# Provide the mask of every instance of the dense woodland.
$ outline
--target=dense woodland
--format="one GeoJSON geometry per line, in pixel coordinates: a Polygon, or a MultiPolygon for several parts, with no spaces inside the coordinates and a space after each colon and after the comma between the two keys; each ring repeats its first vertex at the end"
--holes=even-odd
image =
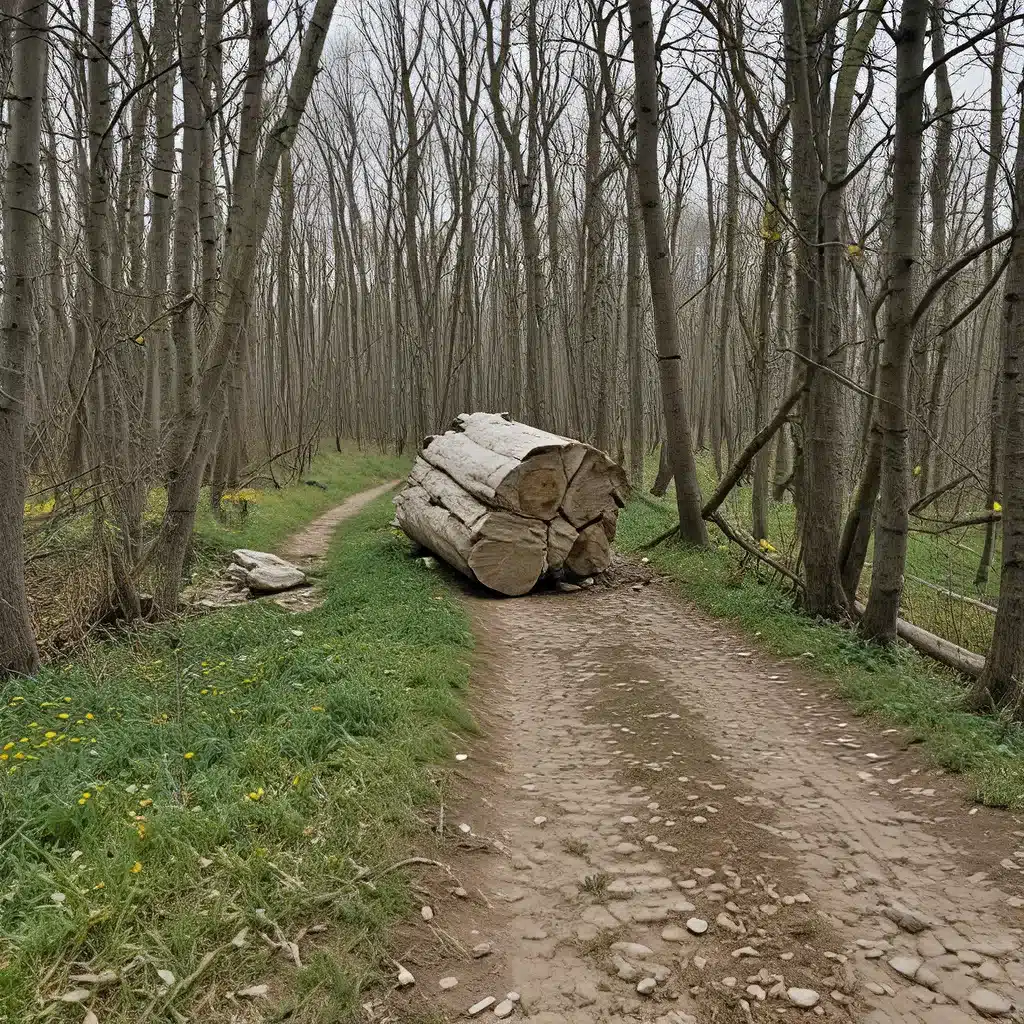
{"type": "Polygon", "coordinates": [[[708,520],[793,581],[808,614],[858,622],[864,636],[885,643],[896,638],[909,528],[944,530],[967,515],[988,528],[976,579],[1002,573],[994,643],[971,691],[977,706],[1020,706],[1016,678],[1024,635],[1024,356],[1021,103],[1023,11],[1010,0],[783,0],[777,7],[724,0],[577,0],[376,0],[335,10],[335,0],[122,0],[5,0],[0,65],[3,82],[3,330],[0,336],[0,673],[33,673],[39,662],[26,595],[26,504],[52,502],[48,519],[84,522],[96,615],[157,618],[176,611],[199,500],[222,513],[224,498],[258,476],[276,482],[302,475],[317,447],[351,440],[407,452],[462,411],[495,410],[608,450],[640,488],[646,456],[660,448],[663,477],[674,477],[682,540],[706,545],[708,520]],[[785,564],[770,553],[768,510],[777,501],[795,502],[800,548],[785,564]],[[718,511],[738,480],[750,483],[752,534],[739,534],[718,511]],[[702,497],[693,460],[708,451],[723,484],[702,497]],[[870,587],[860,581],[873,542],[870,587]]]}

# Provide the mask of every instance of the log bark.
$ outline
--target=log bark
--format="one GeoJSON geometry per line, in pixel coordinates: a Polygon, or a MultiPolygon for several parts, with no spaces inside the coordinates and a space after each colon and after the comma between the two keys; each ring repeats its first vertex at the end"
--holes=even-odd
{"type": "Polygon", "coordinates": [[[397,524],[414,540],[436,553],[466,575],[505,595],[526,594],[545,573],[566,570],[580,577],[603,571],[610,563],[619,507],[623,505],[628,484],[623,470],[604,453],[582,443],[515,422],[502,414],[461,414],[445,434],[427,438],[411,472],[407,489],[395,498],[397,524]]]}
{"type": "Polygon", "coordinates": [[[425,460],[448,475],[466,490],[485,503],[513,512],[549,521],[557,514],[568,484],[560,450],[540,451],[522,462],[498,453],[478,443],[466,434],[449,432],[427,439],[421,454],[425,460]]]}
{"type": "MultiPolygon", "coordinates": [[[[897,618],[897,635],[920,652],[973,679],[977,679],[985,668],[985,657],[950,642],[901,618],[897,618]]],[[[864,604],[858,601],[852,606],[858,616],[863,616],[866,609],[864,604]]]]}

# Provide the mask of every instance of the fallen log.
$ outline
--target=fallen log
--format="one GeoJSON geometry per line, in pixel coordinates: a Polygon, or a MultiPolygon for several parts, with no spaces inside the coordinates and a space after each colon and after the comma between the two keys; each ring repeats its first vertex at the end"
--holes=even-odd
{"type": "Polygon", "coordinates": [[[610,562],[618,509],[624,505],[627,489],[626,473],[607,455],[583,443],[516,422],[504,415],[474,413],[459,415],[447,432],[427,438],[410,474],[408,485],[395,499],[397,524],[411,537],[468,576],[503,594],[518,595],[528,592],[544,574],[566,572],[585,577],[603,571],[610,562]]]}
{"type": "MultiPolygon", "coordinates": [[[[978,678],[984,669],[985,658],[977,653],[961,647],[899,617],[897,621],[897,634],[918,651],[973,679],[978,678]]],[[[865,610],[865,605],[857,600],[854,604],[854,609],[858,617],[862,616],[865,610]]]]}

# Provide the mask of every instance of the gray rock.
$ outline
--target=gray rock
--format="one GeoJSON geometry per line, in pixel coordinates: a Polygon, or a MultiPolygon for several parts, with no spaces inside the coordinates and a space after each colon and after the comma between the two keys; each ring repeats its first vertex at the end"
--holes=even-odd
{"type": "Polygon", "coordinates": [[[501,1019],[509,1017],[514,1012],[515,1003],[507,999],[499,1003],[493,1010],[493,1015],[497,1018],[501,1019]]]}
{"type": "Polygon", "coordinates": [[[631,964],[622,957],[618,955],[613,955],[611,959],[613,968],[615,968],[617,977],[626,981],[633,981],[638,977],[639,971],[631,964]]]}
{"type": "Polygon", "coordinates": [[[897,956],[889,959],[888,963],[891,968],[899,974],[909,979],[913,980],[918,970],[922,965],[921,960],[915,957],[903,956],[897,956]]]}
{"type": "Polygon", "coordinates": [[[1012,1004],[1010,1000],[1000,994],[984,988],[977,988],[968,994],[967,999],[971,1006],[984,1016],[1001,1016],[1009,1014],[1012,1010],[1012,1004]]]}
{"type": "Polygon", "coordinates": [[[636,987],[637,992],[642,995],[650,995],[655,991],[657,984],[656,980],[652,976],[641,980],[636,987]]]}
{"type": "Polygon", "coordinates": [[[443,990],[451,990],[458,986],[458,979],[455,977],[446,977],[439,980],[439,987],[443,990]]]}
{"type": "Polygon", "coordinates": [[[983,956],[975,951],[965,949],[957,951],[956,956],[959,961],[969,966],[978,966],[982,964],[984,960],[983,956]]]}
{"type": "Polygon", "coordinates": [[[662,930],[661,937],[664,941],[671,942],[684,942],[688,937],[688,932],[684,929],[674,925],[669,925],[662,930]]]}
{"type": "Polygon", "coordinates": [[[495,1004],[496,1000],[493,996],[488,996],[471,1006],[468,1011],[468,1016],[475,1016],[495,1004]]]}
{"type": "Polygon", "coordinates": [[[688,931],[696,935],[700,935],[706,933],[708,929],[708,924],[706,920],[694,917],[687,920],[686,927],[688,931]]]}
{"type": "Polygon", "coordinates": [[[596,985],[589,981],[585,980],[576,983],[574,993],[577,1004],[582,1007],[590,1006],[597,1002],[599,998],[599,994],[596,985]]]}
{"type": "Polygon", "coordinates": [[[940,983],[940,979],[938,975],[926,966],[921,966],[914,975],[914,979],[917,983],[930,989],[934,989],[938,987],[940,983]]]}
{"type": "Polygon", "coordinates": [[[930,927],[931,922],[923,915],[899,903],[894,903],[884,908],[884,914],[903,930],[912,933],[919,933],[930,927]]]}
{"type": "Polygon", "coordinates": [[[478,959],[489,955],[492,951],[492,944],[489,942],[482,942],[474,946],[471,951],[473,958],[478,959]]]}
{"type": "Polygon", "coordinates": [[[291,589],[302,584],[307,580],[304,572],[293,566],[285,565],[283,566],[263,566],[250,570],[247,575],[247,583],[251,591],[262,593],[275,593],[291,589]]]}
{"type": "Polygon", "coordinates": [[[917,950],[922,959],[927,960],[941,956],[946,952],[945,946],[933,935],[929,933],[921,936],[917,943],[917,950]]]}
{"type": "Polygon", "coordinates": [[[647,946],[639,943],[627,942],[616,942],[611,944],[610,949],[628,956],[644,957],[653,955],[653,950],[647,946]]]}
{"type": "Polygon", "coordinates": [[[787,990],[787,996],[791,1004],[798,1007],[808,1009],[813,1008],[819,1001],[820,997],[818,991],[802,988],[792,987],[787,990]]]}

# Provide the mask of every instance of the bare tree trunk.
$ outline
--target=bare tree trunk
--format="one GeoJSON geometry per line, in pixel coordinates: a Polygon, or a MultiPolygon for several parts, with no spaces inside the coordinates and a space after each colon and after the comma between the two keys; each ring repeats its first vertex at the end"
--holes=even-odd
{"type": "Polygon", "coordinates": [[[878,422],[882,432],[881,481],[871,584],[866,609],[859,625],[863,635],[884,644],[896,640],[908,535],[910,495],[909,425],[908,420],[910,358],[913,338],[914,268],[918,258],[918,223],[920,210],[924,89],[923,66],[927,20],[927,0],[904,0],[897,40],[897,91],[892,183],[893,220],[887,255],[887,314],[879,374],[878,422]]]}
{"type": "Polygon", "coordinates": [[[643,356],[641,330],[641,240],[642,224],[637,199],[635,170],[631,168],[627,171],[626,194],[627,209],[626,320],[626,352],[629,399],[628,412],[628,472],[631,485],[638,488],[643,487],[644,457],[643,356]]]}
{"type": "Polygon", "coordinates": [[[667,231],[661,196],[658,147],[659,129],[659,104],[656,49],[650,0],[629,0],[635,75],[636,145],[637,194],[643,216],[668,451],[676,486],[676,498],[682,540],[698,546],[707,546],[707,533],[701,513],[701,495],[697,478],[689,418],[684,399],[680,344],[667,231]]]}
{"type": "MultiPolygon", "coordinates": [[[[995,235],[995,189],[1003,152],[1003,72],[1006,42],[1006,29],[1000,28],[995,31],[990,74],[990,102],[988,154],[982,210],[984,237],[989,242],[995,235]]],[[[998,372],[993,375],[990,403],[991,414],[987,498],[986,508],[991,509],[1001,494],[1000,480],[1002,469],[1002,432],[999,427],[1002,380],[1002,374],[998,372]]],[[[986,524],[983,550],[975,578],[975,584],[979,590],[984,590],[988,582],[998,526],[994,521],[986,524]]],[[[997,23],[1003,19],[1007,0],[997,0],[992,16],[997,23]]],[[[993,272],[991,248],[986,255],[986,271],[989,278],[993,272]]]]}
{"type": "Polygon", "coordinates": [[[1003,449],[1006,455],[1002,520],[1003,528],[1002,566],[998,607],[992,641],[982,674],[972,688],[971,699],[975,707],[1010,707],[1016,720],[1024,720],[1024,688],[1020,681],[1021,655],[1024,650],[1024,366],[1024,236],[1020,231],[1024,218],[1024,119],[1023,115],[1019,122],[1014,170],[1015,188],[1014,221],[1018,230],[1013,237],[1004,293],[1004,314],[1002,376],[1005,383],[1003,394],[1012,399],[1003,409],[1003,449]]]}
{"type": "Polygon", "coordinates": [[[41,266],[40,207],[40,151],[47,58],[48,5],[38,0],[17,0],[12,49],[13,70],[10,85],[8,155],[4,189],[3,232],[5,276],[3,302],[3,322],[0,334],[0,680],[13,674],[33,674],[40,664],[25,592],[23,529],[27,477],[24,459],[27,374],[34,358],[35,336],[38,329],[33,309],[33,280],[41,266]]]}
{"type": "MultiPolygon", "coordinates": [[[[820,329],[821,310],[830,300],[817,246],[821,197],[820,162],[816,146],[816,111],[808,40],[816,19],[807,0],[782,0],[787,70],[791,94],[792,149],[792,210],[798,234],[794,278],[794,337],[796,350],[812,363],[827,363],[830,359],[825,332],[820,329]]],[[[805,575],[805,606],[808,613],[831,619],[845,619],[848,608],[839,573],[840,514],[843,492],[839,387],[828,372],[809,374],[803,412],[798,518],[805,575]]]]}
{"type": "Polygon", "coordinates": [[[172,475],[168,483],[167,507],[152,557],[158,567],[157,609],[166,612],[175,609],[185,559],[194,524],[204,470],[211,452],[213,422],[234,355],[239,351],[254,273],[257,251],[266,231],[273,185],[283,152],[291,147],[307,103],[335,5],[335,0],[318,0],[301,44],[282,113],[266,134],[263,152],[256,161],[269,29],[266,0],[253,0],[250,24],[249,70],[243,100],[243,124],[239,141],[228,230],[229,249],[225,256],[215,316],[208,328],[211,340],[196,402],[192,406],[188,417],[178,424],[172,446],[172,475]]]}

